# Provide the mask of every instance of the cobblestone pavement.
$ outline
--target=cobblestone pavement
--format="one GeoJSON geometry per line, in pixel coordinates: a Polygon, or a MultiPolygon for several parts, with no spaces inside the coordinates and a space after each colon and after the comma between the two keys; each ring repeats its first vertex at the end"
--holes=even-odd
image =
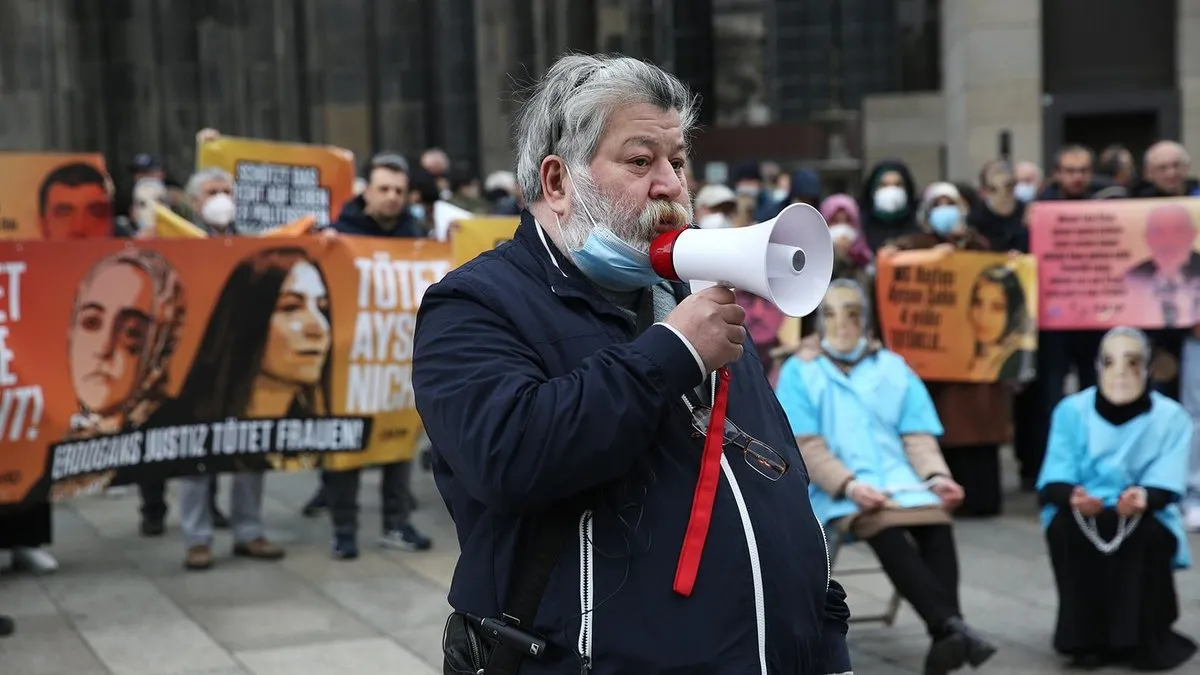
{"type": "MultiPolygon", "coordinates": [[[[362,558],[352,562],[332,561],[328,555],[329,531],[326,519],[305,520],[297,512],[317,484],[314,474],[270,475],[264,509],[270,537],[288,547],[288,558],[277,564],[229,558],[229,534],[217,535],[218,566],[205,574],[182,570],[183,545],[176,520],[171,519],[166,537],[146,540],[137,535],[137,495],[90,497],[57,508],[55,553],[62,567],[55,576],[13,576],[0,579],[0,612],[16,615],[18,633],[0,641],[0,674],[9,675],[432,675],[440,672],[440,632],[448,607],[444,599],[458,553],[451,524],[427,473],[418,473],[413,486],[421,506],[414,523],[435,537],[434,551],[420,554],[376,550],[365,537],[362,558]]],[[[1049,645],[1056,599],[1031,497],[1013,495],[1004,518],[957,524],[965,611],[976,628],[995,638],[1003,650],[979,672],[992,674],[1053,673],[1062,670],[1049,645]]],[[[913,612],[904,606],[894,627],[855,625],[851,632],[857,674],[868,675],[919,673],[927,638],[913,612]]],[[[854,611],[866,614],[882,608],[891,591],[881,575],[843,576],[854,611]]],[[[1200,583],[1194,570],[1178,575],[1183,617],[1180,629],[1200,636],[1200,583]]],[[[377,475],[369,471],[363,481],[364,534],[379,531],[377,475]]],[[[837,567],[844,569],[873,562],[853,545],[843,552],[837,567]]],[[[1200,673],[1200,662],[1192,662],[1183,672],[1200,673]]],[[[229,487],[223,484],[221,500],[224,505],[229,487]]]]}

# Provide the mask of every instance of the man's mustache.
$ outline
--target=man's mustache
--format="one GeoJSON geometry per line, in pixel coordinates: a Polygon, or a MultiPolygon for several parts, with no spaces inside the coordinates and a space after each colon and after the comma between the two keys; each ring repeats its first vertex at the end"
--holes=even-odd
{"type": "Polygon", "coordinates": [[[647,204],[639,218],[639,226],[643,229],[650,229],[660,224],[668,225],[679,228],[690,225],[688,212],[683,206],[675,202],[666,200],[656,200],[647,204]]]}

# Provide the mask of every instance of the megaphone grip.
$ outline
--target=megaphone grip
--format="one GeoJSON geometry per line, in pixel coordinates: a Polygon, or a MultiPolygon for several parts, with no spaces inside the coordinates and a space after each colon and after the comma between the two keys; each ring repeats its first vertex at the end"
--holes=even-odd
{"type": "Polygon", "coordinates": [[[653,240],[649,251],[649,255],[652,268],[657,275],[664,279],[671,281],[680,281],[674,265],[673,256],[674,246],[677,239],[688,228],[682,228],[661,234],[653,240]]]}

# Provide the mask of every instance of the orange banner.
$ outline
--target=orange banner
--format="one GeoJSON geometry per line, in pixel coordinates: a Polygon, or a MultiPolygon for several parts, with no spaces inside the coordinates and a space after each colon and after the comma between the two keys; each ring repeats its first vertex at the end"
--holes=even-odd
{"type": "Polygon", "coordinates": [[[342,237],[246,238],[0,243],[0,504],[60,499],[146,478],[222,471],[314,467],[313,453],[346,458],[340,468],[375,461],[393,461],[409,454],[419,426],[411,386],[412,330],[423,291],[449,271],[450,246],[430,241],[342,237]]]}
{"type": "Polygon", "coordinates": [[[922,379],[930,381],[987,382],[1031,379],[1034,374],[1037,339],[1037,267],[1032,256],[1010,257],[1003,253],[958,252],[946,253],[929,250],[903,252],[877,260],[876,287],[881,338],[889,349],[901,355],[922,379]]]}
{"type": "Polygon", "coordinates": [[[109,237],[113,235],[112,183],[101,154],[37,153],[0,153],[0,239],[63,239],[109,237]]]}
{"type": "Polygon", "coordinates": [[[257,235],[306,216],[313,216],[319,228],[334,221],[345,203],[351,199],[355,172],[353,154],[343,148],[297,144],[231,137],[221,137],[199,145],[197,155],[197,170],[214,167],[226,170],[234,177],[236,210],[235,221],[240,233],[257,235]]]}
{"type": "Polygon", "coordinates": [[[1030,209],[1031,250],[1039,259],[1042,327],[1049,330],[1086,329],[1101,330],[1121,325],[1149,328],[1189,327],[1200,323],[1200,200],[1193,198],[1036,202],[1030,209]]]}

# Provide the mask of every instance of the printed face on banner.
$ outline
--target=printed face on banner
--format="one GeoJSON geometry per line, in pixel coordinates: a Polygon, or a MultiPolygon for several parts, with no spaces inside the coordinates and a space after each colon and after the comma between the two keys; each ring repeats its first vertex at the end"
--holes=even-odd
{"type": "Polygon", "coordinates": [[[1148,365],[1145,358],[1145,346],[1137,339],[1127,335],[1117,334],[1108,337],[1101,345],[1099,387],[1104,396],[1112,403],[1122,405],[1136,400],[1144,393],[1146,386],[1148,365]]]}
{"type": "Polygon", "coordinates": [[[865,317],[865,308],[862,295],[852,288],[834,287],[829,289],[823,301],[821,309],[822,315],[823,337],[829,340],[830,345],[839,352],[848,353],[856,348],[862,336],[865,317]]]}
{"type": "Polygon", "coordinates": [[[980,345],[995,345],[1007,336],[1015,327],[1020,318],[1012,315],[1014,311],[1023,310],[1023,307],[1010,307],[1009,296],[1023,293],[1015,275],[1007,273],[1003,268],[990,268],[979,275],[973,285],[968,316],[976,341],[980,345]]]}
{"type": "Polygon", "coordinates": [[[131,396],[136,385],[153,314],[151,282],[146,273],[128,264],[113,262],[101,267],[81,285],[77,297],[69,344],[69,365],[75,393],[82,407],[89,411],[102,415],[112,414],[131,396]]]}
{"type": "Polygon", "coordinates": [[[319,381],[328,357],[331,341],[328,290],[317,268],[309,262],[298,262],[291,270],[281,290],[271,318],[262,365],[262,373],[272,379],[306,385],[313,385],[319,381]]]}
{"type": "Polygon", "coordinates": [[[106,183],[98,181],[86,181],[74,185],[64,182],[52,182],[44,186],[41,223],[43,234],[47,239],[71,239],[112,236],[112,206],[106,183]]]}
{"type": "Polygon", "coordinates": [[[1156,209],[1148,215],[1146,227],[1146,242],[1152,259],[1163,276],[1173,276],[1178,274],[1190,259],[1192,252],[1192,246],[1197,233],[1190,214],[1184,207],[1175,205],[1168,205],[1156,209]]]}

